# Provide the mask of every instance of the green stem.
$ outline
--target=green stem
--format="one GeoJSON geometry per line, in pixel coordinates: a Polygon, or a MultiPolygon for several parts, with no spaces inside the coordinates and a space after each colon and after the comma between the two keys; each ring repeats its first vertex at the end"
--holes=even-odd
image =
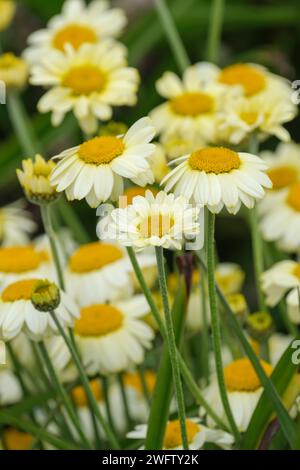
{"type": "Polygon", "coordinates": [[[144,396],[146,401],[148,404],[149,405],[151,401],[151,398],[150,393],[148,388],[144,370],[143,366],[138,366],[138,371],[141,382],[142,387],[144,396]]]}
{"type": "Polygon", "coordinates": [[[166,331],[167,341],[172,369],[173,378],[176,397],[178,410],[183,448],[188,450],[188,441],[186,427],[186,418],[184,398],[179,365],[178,360],[176,342],[174,331],[174,327],[169,304],[166,279],[163,253],[163,249],[160,246],[155,248],[158,271],[158,277],[160,290],[164,311],[166,327],[166,331]]]}
{"type": "Polygon", "coordinates": [[[117,377],[118,381],[123,403],[125,414],[126,419],[128,428],[130,428],[132,425],[132,418],[131,420],[129,405],[126,393],[125,388],[123,377],[121,373],[117,375],[117,377]]]}
{"type": "Polygon", "coordinates": [[[53,385],[56,389],[67,412],[69,417],[81,440],[84,447],[88,449],[92,449],[91,445],[85,436],[82,430],[78,417],[75,412],[71,401],[69,397],[59,379],[53,366],[47,350],[43,342],[40,342],[38,345],[41,355],[43,358],[44,362],[49,374],[51,381],[53,385]]]}
{"type": "Polygon", "coordinates": [[[109,386],[107,377],[102,377],[98,379],[101,380],[105,402],[106,411],[108,423],[113,432],[115,433],[115,427],[111,409],[111,401],[109,391],[109,386]]]}
{"type": "Polygon", "coordinates": [[[82,244],[90,242],[90,238],[87,232],[81,223],[80,220],[75,211],[70,204],[66,201],[64,197],[59,199],[57,206],[63,221],[69,227],[77,241],[82,244]]]}
{"type": "Polygon", "coordinates": [[[71,335],[71,339],[68,337],[56,316],[54,311],[49,312],[55,323],[60,334],[64,340],[69,350],[74,361],[76,367],[78,371],[80,379],[86,394],[89,402],[94,412],[96,417],[103,429],[113,449],[119,449],[119,445],[114,435],[106,421],[103,417],[100,411],[98,404],[90,387],[89,381],[87,377],[75,344],[74,337],[71,335]]]}
{"type": "Polygon", "coordinates": [[[22,102],[19,97],[18,93],[14,92],[9,92],[7,98],[7,107],[11,122],[13,126],[18,139],[22,147],[23,152],[25,152],[28,157],[32,157],[40,151],[39,145],[36,141],[33,130],[30,125],[30,121],[25,110],[22,102]]]}
{"type": "Polygon", "coordinates": [[[249,211],[249,217],[251,233],[252,243],[253,259],[255,275],[255,279],[259,310],[263,312],[266,311],[266,306],[263,292],[261,286],[261,277],[264,270],[263,255],[263,248],[262,241],[259,230],[258,217],[256,207],[255,207],[249,211]]]}
{"type": "Polygon", "coordinates": [[[215,215],[209,212],[207,214],[206,230],[207,232],[206,240],[207,248],[207,271],[208,287],[211,316],[211,323],[212,337],[218,383],[221,399],[226,416],[231,429],[236,441],[239,442],[240,436],[238,429],[236,425],[228,399],[224,375],[222,359],[222,349],[221,334],[220,319],[218,310],[215,283],[215,259],[214,242],[215,220],[215,215]]]}
{"type": "Polygon", "coordinates": [[[190,65],[190,61],[188,57],[187,53],[180,36],[178,32],[174,21],[171,15],[168,7],[165,0],[154,0],[157,12],[163,27],[170,46],[172,50],[173,54],[178,66],[182,73],[184,72],[186,68],[190,65]]]}
{"type": "Polygon", "coordinates": [[[56,270],[59,286],[63,291],[65,288],[64,278],[63,275],[63,271],[60,263],[59,254],[56,241],[56,235],[53,228],[51,217],[51,213],[50,204],[42,204],[40,207],[44,228],[49,240],[53,259],[56,270]]]}
{"type": "Polygon", "coordinates": [[[206,283],[205,274],[200,266],[200,289],[202,317],[202,329],[200,337],[201,345],[201,355],[202,375],[204,379],[206,384],[208,383],[210,374],[209,367],[209,336],[208,315],[206,297],[207,294],[206,289],[206,283]]]}
{"type": "Polygon", "coordinates": [[[218,62],[219,54],[219,48],[221,36],[223,19],[224,13],[224,0],[212,0],[211,12],[210,17],[209,27],[207,43],[207,49],[206,56],[208,61],[213,62],[218,62]]]}

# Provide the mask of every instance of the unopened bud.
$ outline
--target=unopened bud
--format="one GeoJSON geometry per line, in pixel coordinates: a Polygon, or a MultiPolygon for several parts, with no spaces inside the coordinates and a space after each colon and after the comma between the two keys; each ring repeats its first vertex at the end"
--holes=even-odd
{"type": "Polygon", "coordinates": [[[40,280],[35,284],[31,297],[31,301],[35,308],[40,311],[44,312],[48,312],[53,311],[59,306],[60,302],[60,293],[59,289],[56,284],[51,282],[47,280],[40,280]]]}

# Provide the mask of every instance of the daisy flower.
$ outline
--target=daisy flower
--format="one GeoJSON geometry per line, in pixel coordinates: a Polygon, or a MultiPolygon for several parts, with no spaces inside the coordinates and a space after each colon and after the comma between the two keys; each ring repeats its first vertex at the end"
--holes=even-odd
{"type": "Polygon", "coordinates": [[[191,153],[196,150],[207,146],[203,138],[198,134],[191,136],[182,130],[180,129],[175,132],[166,131],[160,138],[160,142],[164,149],[166,153],[168,160],[173,160],[187,154],[191,153]]]}
{"type": "MultiPolygon", "coordinates": [[[[126,297],[132,294],[132,266],[125,250],[121,247],[111,243],[94,242],[80,246],[72,255],[69,260],[65,275],[67,290],[72,297],[81,306],[85,306],[94,303],[101,303],[126,297]]],[[[138,257],[139,262],[142,269],[151,268],[155,265],[155,255],[147,253],[138,257]]]]}
{"type": "Polygon", "coordinates": [[[48,255],[47,252],[38,250],[32,245],[26,245],[22,246],[12,246],[0,248],[0,285],[6,285],[17,280],[21,280],[25,278],[39,278],[51,275],[53,276],[53,267],[48,255]]]}
{"type": "Polygon", "coordinates": [[[291,320],[295,323],[300,324],[300,309],[299,300],[300,278],[300,263],[290,260],[284,260],[286,261],[281,261],[275,264],[268,270],[263,273],[261,278],[262,288],[266,296],[267,304],[272,307],[276,305],[288,294],[286,298],[288,307],[288,313],[291,320]]]}
{"type": "MultiPolygon", "coordinates": [[[[149,413],[149,405],[145,397],[145,392],[140,374],[136,372],[128,372],[123,374],[123,380],[125,391],[127,398],[130,415],[134,421],[142,423],[147,421],[149,413]]],[[[147,388],[150,398],[153,394],[156,382],[156,375],[152,370],[148,370],[144,372],[144,376],[145,384],[147,388]]]]}
{"type": "MultiPolygon", "coordinates": [[[[263,391],[263,388],[257,375],[251,363],[248,358],[242,358],[234,361],[224,367],[224,373],[228,399],[233,415],[235,421],[239,430],[243,433],[247,428],[257,404],[263,391]]],[[[217,378],[215,375],[210,384],[204,391],[204,396],[219,417],[227,423],[227,419],[223,407],[218,386],[217,378]]],[[[272,366],[261,360],[261,365],[268,376],[272,374],[272,366]]],[[[214,421],[207,415],[207,422],[209,426],[215,426],[214,421]]],[[[202,408],[199,412],[202,413],[202,408]]]]}
{"type": "Polygon", "coordinates": [[[6,89],[20,89],[24,87],[27,82],[28,76],[28,65],[23,59],[16,56],[12,53],[6,53],[1,55],[0,56],[0,80],[5,83],[6,89]]]}
{"type": "Polygon", "coordinates": [[[7,366],[0,365],[0,406],[7,406],[11,405],[20,401],[22,397],[22,391],[18,380],[11,369],[7,366]]]}
{"type": "Polygon", "coordinates": [[[219,263],[216,268],[215,277],[217,283],[219,287],[222,291],[225,296],[238,293],[242,288],[243,283],[245,278],[245,274],[241,267],[235,263],[226,262],[222,263],[219,263]]]}
{"type": "Polygon", "coordinates": [[[270,357],[270,361],[273,366],[275,366],[279,361],[283,354],[286,350],[293,340],[295,338],[291,335],[288,335],[280,333],[273,333],[270,337],[268,341],[268,345],[270,357]]]}
{"type": "Polygon", "coordinates": [[[2,31],[6,29],[10,24],[12,20],[15,13],[16,5],[14,1],[12,0],[0,0],[0,31],[2,31]]]}
{"type": "Polygon", "coordinates": [[[260,213],[261,217],[260,226],[264,240],[271,241],[277,242],[280,248],[288,252],[298,252],[300,248],[300,180],[287,188],[280,191],[268,198],[260,207],[260,213]]]}
{"type": "Polygon", "coordinates": [[[80,316],[75,323],[75,336],[78,347],[81,353],[82,360],[90,375],[100,373],[104,375],[123,371],[134,365],[142,363],[144,359],[145,349],[151,348],[151,342],[154,336],[152,329],[141,318],[148,312],[149,308],[145,298],[142,296],[136,296],[124,301],[119,301],[112,304],[94,304],[81,309],[80,316]]]}
{"type": "Polygon", "coordinates": [[[239,210],[242,203],[249,208],[253,208],[257,200],[262,199],[265,193],[264,188],[270,188],[272,184],[265,172],[267,165],[263,160],[256,156],[248,153],[237,152],[223,147],[208,147],[196,151],[175,161],[181,163],[167,175],[162,182],[165,186],[165,190],[174,192],[175,196],[183,196],[192,202],[198,204],[202,207],[206,205],[211,212],[218,213],[225,206],[230,213],[236,214],[239,210]]]}
{"type": "MultiPolygon", "coordinates": [[[[49,296],[44,291],[45,282],[50,283],[36,279],[28,279],[18,281],[8,285],[1,293],[0,304],[0,336],[4,341],[8,341],[18,336],[21,331],[25,332],[30,338],[36,341],[40,341],[54,333],[57,334],[57,328],[52,318],[48,312],[37,308],[36,295],[38,294],[46,304],[49,303],[49,296]]],[[[63,326],[72,327],[74,319],[78,315],[77,308],[63,291],[59,291],[55,285],[55,298],[51,299],[52,305],[55,305],[55,312],[59,321],[63,326]]]]}
{"type": "Polygon", "coordinates": [[[31,234],[35,231],[37,227],[36,223],[32,220],[30,212],[24,210],[25,205],[23,201],[18,201],[0,208],[0,244],[3,246],[10,246],[23,245],[28,243],[31,234]]]}
{"type": "Polygon", "coordinates": [[[114,209],[111,214],[112,222],[109,227],[110,234],[111,238],[115,238],[120,244],[127,246],[131,246],[139,250],[151,246],[159,246],[170,249],[180,249],[187,237],[195,237],[200,231],[198,220],[199,208],[188,207],[186,199],[182,197],[176,197],[172,194],[167,194],[161,190],[155,197],[151,191],[147,191],[145,197],[139,196],[133,198],[132,204],[122,209],[114,209]]]}
{"type": "Polygon", "coordinates": [[[280,143],[274,152],[268,151],[264,151],[259,154],[265,160],[269,168],[267,173],[272,182],[272,187],[270,192],[268,192],[265,199],[267,199],[268,195],[279,191],[286,188],[300,180],[300,145],[293,142],[288,143],[280,143]]]}
{"type": "Polygon", "coordinates": [[[107,40],[96,45],[84,44],[76,51],[70,44],[64,52],[58,51],[51,51],[32,67],[31,84],[40,85],[51,88],[38,102],[38,110],[42,113],[52,112],[52,124],[57,127],[62,121],[66,113],[73,110],[83,131],[89,134],[94,134],[97,130],[98,120],[106,121],[112,118],[112,106],[135,105],[137,100],[137,91],[139,83],[139,75],[137,70],[127,66],[126,49],[121,45],[107,40]]]}
{"type": "Polygon", "coordinates": [[[151,120],[147,118],[142,118],[133,125],[123,137],[107,136],[96,137],[78,146],[65,151],[54,158],[59,160],[51,176],[51,183],[56,186],[57,192],[66,191],[66,195],[69,200],[86,198],[86,200],[91,207],[97,207],[100,203],[110,199],[116,201],[123,192],[123,178],[128,178],[136,184],[142,186],[153,183],[154,179],[148,159],[155,152],[155,145],[150,143],[155,133],[151,120]]]}
{"type": "Polygon", "coordinates": [[[174,72],[165,72],[161,78],[157,81],[156,85],[158,93],[166,99],[167,101],[155,108],[150,114],[158,131],[162,133],[168,132],[172,133],[180,132],[191,138],[196,135],[200,136],[207,142],[214,142],[216,135],[216,118],[219,112],[223,107],[225,102],[237,94],[234,90],[230,91],[225,87],[217,83],[202,83],[201,75],[196,66],[192,66],[187,68],[183,75],[182,81],[174,72]]]}
{"type": "MultiPolygon", "coordinates": [[[[234,441],[232,436],[224,431],[211,429],[200,423],[200,418],[191,418],[186,419],[187,439],[188,437],[189,450],[199,450],[207,443],[213,443],[224,449],[229,449],[232,445],[234,441]]],[[[168,421],[164,437],[163,446],[163,450],[183,450],[179,420],[168,421]]],[[[145,439],[147,432],[147,425],[145,424],[136,426],[135,430],[127,434],[127,438],[138,439],[145,439]]]]}
{"type": "Polygon", "coordinates": [[[37,63],[46,56],[53,50],[64,52],[67,45],[72,45],[76,51],[84,43],[96,44],[108,38],[116,37],[120,35],[127,21],[124,11],[118,8],[109,9],[109,2],[105,0],[95,0],[86,5],[83,0],[67,0],[63,5],[61,14],[53,16],[48,24],[46,29],[37,30],[28,37],[28,42],[29,46],[24,53],[26,59],[33,63],[37,63]]]}

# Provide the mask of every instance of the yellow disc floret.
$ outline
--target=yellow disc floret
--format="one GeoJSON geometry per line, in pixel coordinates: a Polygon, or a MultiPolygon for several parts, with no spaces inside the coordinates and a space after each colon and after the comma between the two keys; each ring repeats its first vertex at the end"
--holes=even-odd
{"type": "Polygon", "coordinates": [[[90,337],[98,337],[107,335],[121,328],[123,323],[123,315],[121,311],[111,305],[103,304],[96,304],[81,309],[80,318],[75,323],[75,331],[79,336],[90,337]]]}
{"type": "Polygon", "coordinates": [[[236,64],[227,67],[222,70],[219,76],[219,82],[228,85],[239,85],[243,87],[246,96],[251,96],[263,90],[266,86],[266,79],[263,73],[255,67],[247,64],[236,64]]]}
{"type": "Polygon", "coordinates": [[[34,438],[31,434],[23,432],[17,429],[13,428],[8,428],[4,430],[3,435],[3,439],[5,446],[6,449],[11,451],[18,450],[22,451],[23,450],[29,450],[34,440],[34,438]]]}
{"type": "Polygon", "coordinates": [[[106,76],[97,66],[91,65],[86,64],[86,65],[77,66],[68,71],[64,77],[62,83],[63,86],[72,90],[75,95],[88,95],[94,92],[98,92],[102,91],[105,85],[106,81],[106,76]]]}
{"type": "Polygon", "coordinates": [[[285,165],[284,165],[271,169],[267,172],[269,177],[271,180],[273,185],[272,189],[276,190],[281,189],[290,185],[296,182],[298,178],[298,173],[296,169],[292,167],[285,165]]]}
{"type": "Polygon", "coordinates": [[[170,101],[170,105],[173,112],[179,115],[186,116],[190,116],[195,117],[204,114],[212,112],[214,107],[214,102],[213,98],[209,95],[204,93],[198,92],[187,92],[174,98],[170,101]]]}
{"type": "MultiPolygon", "coordinates": [[[[173,449],[182,446],[181,432],[180,428],[180,424],[179,420],[172,420],[167,423],[164,439],[164,443],[163,445],[165,449],[173,449]]],[[[188,443],[192,442],[195,436],[201,429],[199,425],[191,420],[187,419],[186,422],[186,429],[187,433],[188,443]]]]}
{"type": "MultiPolygon", "coordinates": [[[[231,363],[224,368],[224,374],[225,378],[226,386],[229,391],[239,391],[252,392],[256,390],[261,387],[260,381],[252,364],[248,358],[241,358],[231,363]]],[[[270,376],[272,372],[272,366],[262,360],[260,362],[266,374],[270,376]]]]}
{"type": "Polygon", "coordinates": [[[202,149],[196,151],[191,154],[188,160],[188,164],[192,170],[203,171],[206,173],[212,173],[217,174],[228,173],[231,171],[239,168],[241,163],[239,156],[237,153],[229,149],[221,147],[210,147],[202,149]]]}
{"type": "Polygon", "coordinates": [[[19,246],[13,247],[0,248],[0,272],[11,273],[23,273],[37,269],[44,260],[42,252],[36,251],[34,247],[30,246],[19,246]]]}
{"type": "Polygon", "coordinates": [[[20,300],[30,300],[35,287],[39,281],[38,279],[30,279],[26,280],[21,280],[13,283],[8,286],[3,290],[1,295],[2,301],[7,302],[12,302],[20,300]]]}
{"type": "Polygon", "coordinates": [[[117,246],[111,244],[105,243],[94,242],[83,245],[74,252],[70,259],[69,264],[71,271],[78,273],[84,273],[100,269],[109,264],[117,261],[123,258],[124,254],[117,246]]]}
{"type": "MultiPolygon", "coordinates": [[[[141,378],[139,374],[137,373],[131,372],[133,373],[125,373],[124,376],[124,383],[125,385],[134,389],[139,393],[143,393],[145,391],[144,390],[141,378]]],[[[147,388],[150,393],[152,393],[154,389],[156,381],[156,375],[154,372],[150,371],[146,371],[144,374],[145,381],[147,388]]]]}
{"type": "MultiPolygon", "coordinates": [[[[83,407],[88,406],[89,402],[85,391],[82,385],[74,387],[71,393],[72,398],[75,404],[79,407],[83,407]]],[[[103,400],[103,396],[101,384],[99,378],[90,381],[90,388],[96,400],[99,401],[103,400]]]]}
{"type": "Polygon", "coordinates": [[[286,201],[289,206],[295,210],[295,211],[300,212],[300,182],[298,182],[291,186],[291,187],[288,193],[286,201]]]}
{"type": "Polygon", "coordinates": [[[134,186],[125,189],[123,194],[119,199],[119,207],[123,208],[128,206],[132,204],[134,197],[139,196],[145,197],[146,190],[150,190],[154,196],[158,193],[158,189],[154,187],[147,186],[145,187],[134,186]]]}
{"type": "Polygon", "coordinates": [[[78,24],[69,24],[60,30],[54,35],[52,43],[54,48],[64,52],[66,44],[71,44],[76,51],[82,44],[87,43],[97,43],[97,37],[95,33],[92,29],[87,26],[82,25],[78,24]]]}
{"type": "Polygon", "coordinates": [[[85,162],[90,164],[99,165],[106,164],[110,163],[113,159],[121,155],[125,148],[124,144],[122,139],[114,136],[102,136],[100,137],[96,137],[84,143],[79,147],[78,154],[79,158],[85,162]]]}

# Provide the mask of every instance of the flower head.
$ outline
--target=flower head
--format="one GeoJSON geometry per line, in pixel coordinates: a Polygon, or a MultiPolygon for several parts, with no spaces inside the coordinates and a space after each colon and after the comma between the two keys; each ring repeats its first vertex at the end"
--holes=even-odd
{"type": "Polygon", "coordinates": [[[0,0],[0,31],[2,31],[6,29],[10,24],[13,18],[15,12],[16,6],[15,2],[12,0],[0,0]]]}
{"type": "Polygon", "coordinates": [[[162,182],[165,186],[165,190],[168,192],[172,190],[176,196],[184,196],[189,200],[202,206],[207,206],[210,211],[217,213],[225,206],[229,212],[235,214],[239,209],[242,203],[248,208],[252,208],[257,200],[261,199],[265,193],[264,188],[270,188],[272,184],[265,172],[267,166],[265,162],[258,157],[248,153],[238,153],[232,150],[221,147],[208,147],[203,149],[197,150],[192,153],[177,160],[181,163],[166,176],[162,182]]]}
{"type": "Polygon", "coordinates": [[[38,103],[38,108],[41,113],[52,111],[52,122],[56,127],[61,123],[66,113],[72,110],[84,131],[90,135],[97,131],[97,120],[108,121],[112,116],[112,106],[133,106],[137,99],[136,95],[139,82],[139,75],[136,69],[127,66],[126,55],[126,49],[121,45],[106,40],[96,45],[84,44],[76,51],[70,44],[64,53],[60,51],[51,51],[36,64],[32,68],[31,84],[42,85],[50,88],[38,103]]]}
{"type": "Polygon", "coordinates": [[[65,191],[69,200],[85,198],[91,207],[97,207],[100,203],[109,200],[116,200],[123,192],[123,178],[128,178],[138,185],[143,186],[153,182],[153,176],[148,159],[155,150],[155,146],[149,143],[153,138],[155,131],[149,118],[142,118],[133,125],[124,136],[99,136],[85,142],[79,146],[65,151],[56,157],[59,161],[51,176],[51,183],[56,186],[57,192],[65,191]]]}
{"type": "Polygon", "coordinates": [[[46,161],[41,155],[37,154],[34,159],[36,160],[28,159],[22,161],[22,170],[17,168],[17,175],[20,183],[29,201],[39,204],[53,201],[59,196],[55,187],[50,185],[50,175],[55,166],[54,161],[46,161]]]}
{"type": "Polygon", "coordinates": [[[30,235],[35,231],[37,227],[36,223],[32,220],[29,212],[24,209],[25,205],[24,201],[21,200],[0,208],[0,244],[4,246],[23,245],[29,242],[30,235]]]}
{"type": "Polygon", "coordinates": [[[27,81],[28,77],[28,65],[23,59],[16,56],[12,53],[5,53],[0,56],[0,80],[4,82],[8,90],[13,89],[20,89],[24,87],[27,81]]]}

